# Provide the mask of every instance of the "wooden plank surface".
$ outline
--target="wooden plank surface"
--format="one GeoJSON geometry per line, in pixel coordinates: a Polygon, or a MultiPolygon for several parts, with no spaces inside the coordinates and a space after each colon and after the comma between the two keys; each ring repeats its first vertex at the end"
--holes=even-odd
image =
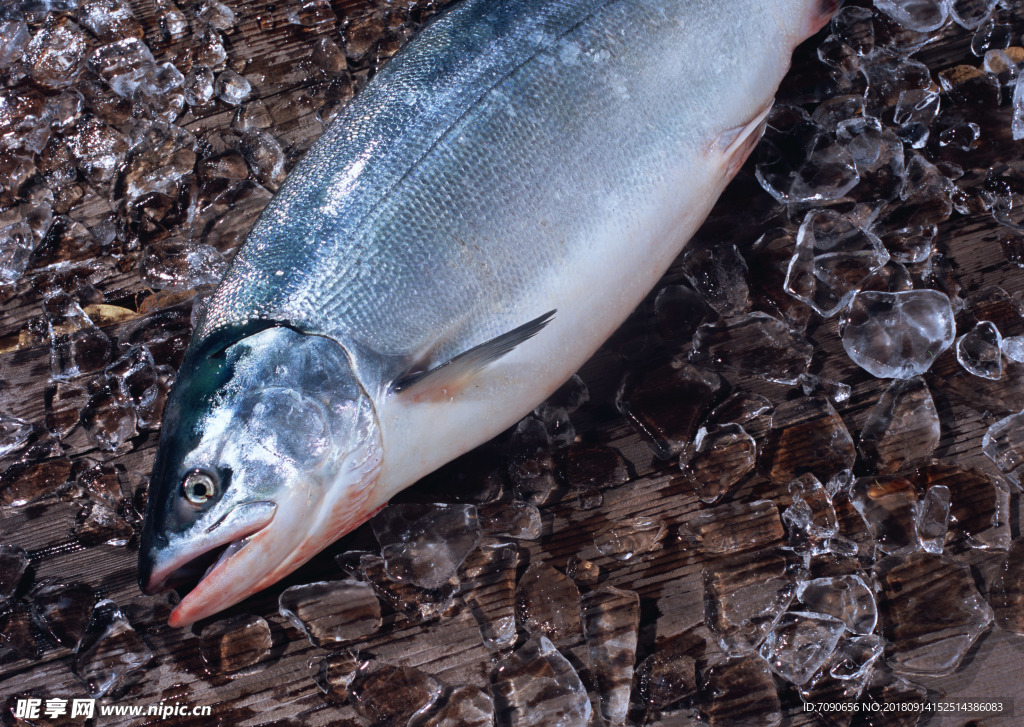
{"type": "MultiPolygon", "coordinates": [[[[601,567],[603,583],[637,591],[641,599],[641,659],[671,638],[691,631],[708,636],[703,620],[702,553],[685,537],[684,526],[704,507],[682,482],[676,462],[661,462],[613,405],[622,374],[678,351],[651,334],[651,298],[581,372],[592,400],[571,417],[581,439],[615,447],[631,465],[629,482],[604,492],[601,507],[583,510],[572,493],[543,507],[543,537],[521,543],[521,565],[544,561],[564,570],[570,556],[590,559],[601,567]],[[593,540],[611,525],[639,516],[658,516],[670,526],[659,550],[621,563],[598,553],[593,540]]],[[[269,657],[251,672],[231,677],[209,674],[199,656],[198,628],[177,630],[158,626],[156,612],[140,616],[136,623],[155,654],[142,679],[114,703],[145,705],[161,702],[212,705],[212,718],[171,718],[160,724],[263,724],[290,717],[302,724],[364,724],[351,707],[328,704],[314,683],[309,661],[327,652],[312,646],[277,613],[277,597],[289,585],[342,577],[333,556],[374,542],[365,527],[329,549],[286,580],[228,611],[261,615],[270,623],[275,644],[269,657]]],[[[121,307],[121,319],[102,328],[114,339],[157,311],[171,310],[187,317],[191,295],[154,291],[141,278],[139,266],[147,242],[191,241],[191,225],[175,224],[164,234],[142,233],[130,222],[131,209],[117,183],[73,181],[82,198],[61,211],[91,230],[109,215],[124,224],[122,238],[104,248],[94,241],[57,268],[41,269],[41,256],[21,281],[0,291],[0,411],[43,426],[51,352],[40,320],[42,299],[56,273],[69,280],[87,280],[107,303],[121,307]]],[[[280,141],[290,166],[323,130],[317,114],[331,95],[346,95],[311,59],[311,48],[321,36],[339,40],[341,29],[373,8],[362,0],[335,1],[330,6],[337,19],[310,30],[289,24],[286,12],[298,2],[228,1],[238,18],[224,37],[229,65],[253,82],[253,98],[265,103],[272,122],[268,130],[280,141]]],[[[126,546],[81,545],[71,531],[82,502],[51,495],[25,508],[0,508],[0,543],[20,545],[32,555],[33,582],[80,580],[125,607],[136,597],[137,538],[126,546]]],[[[364,657],[422,669],[450,685],[471,684],[485,689],[496,658],[483,647],[475,620],[465,607],[423,625],[392,617],[378,634],[355,645],[364,657]]],[[[947,352],[928,379],[944,422],[937,458],[995,472],[981,452],[981,436],[995,419],[1024,407],[1019,369],[992,386],[965,374],[947,352]]],[[[980,638],[960,670],[946,677],[917,680],[938,696],[974,700],[1015,699],[1015,717],[936,716],[930,725],[1018,725],[1024,710],[1023,639],[994,628],[980,638]]],[[[1024,271],[1007,261],[997,239],[1004,232],[984,210],[955,215],[940,227],[937,247],[951,260],[964,295],[990,285],[1024,294],[1024,271]]],[[[853,393],[837,407],[855,437],[886,385],[853,365],[843,352],[834,319],[813,321],[807,333],[815,348],[813,372],[825,379],[849,383],[853,393]]],[[[0,695],[85,696],[84,688],[71,671],[74,657],[70,649],[44,643],[42,658],[32,661],[0,647],[0,695]]],[[[785,212],[755,185],[749,163],[715,210],[703,236],[735,242],[743,251],[785,212]]],[[[141,486],[149,473],[158,432],[145,430],[117,452],[105,452],[79,427],[60,443],[73,464],[89,458],[118,466],[125,482],[141,486]]],[[[998,108],[967,112],[983,129],[982,145],[967,155],[928,149],[982,176],[990,164],[1020,157],[1022,146],[1008,139],[1011,112],[1005,102],[998,108]]],[[[193,34],[170,40],[164,36],[154,1],[129,2],[157,62],[170,60],[187,73],[199,44],[193,34]]],[[[834,92],[812,43],[800,49],[779,100],[811,106],[834,92]]],[[[236,109],[218,101],[198,113],[188,109],[176,122],[200,139],[208,153],[237,147],[240,135],[231,129],[236,109]]],[[[253,184],[221,215],[209,240],[228,256],[240,242],[270,193],[253,184]]],[[[981,64],[970,52],[971,33],[950,24],[918,55],[935,73],[961,63],[981,64]]],[[[732,500],[771,498],[788,504],[787,490],[759,475],[747,479],[732,500]]],[[[763,394],[777,404],[795,396],[794,388],[724,373],[733,387],[763,394]]],[[[958,550],[957,557],[971,564],[984,592],[1002,554],[958,550]]],[[[402,497],[413,500],[431,499],[451,485],[435,477],[402,497]]],[[[791,693],[785,695],[786,725],[813,724],[791,693]]],[[[1024,11],[1017,3],[1006,15],[1016,44],[1024,30],[1024,11]]],[[[666,714],[658,725],[694,724],[693,710],[685,708],[666,714]]],[[[108,718],[97,724],[151,724],[158,719],[108,718]]],[[[1013,536],[1020,537],[1019,495],[1013,494],[1013,536]]],[[[367,77],[370,62],[351,66],[356,86],[367,77]]],[[[413,3],[407,30],[426,12],[424,3],[413,3]]],[[[486,451],[502,468],[504,439],[486,451]]],[[[682,280],[678,265],[666,275],[663,285],[682,280]]],[[[710,638],[705,662],[715,661],[717,651],[710,638]]],[[[11,84],[18,91],[32,87],[28,80],[11,84]]],[[[95,301],[78,286],[83,303],[95,301]]]]}

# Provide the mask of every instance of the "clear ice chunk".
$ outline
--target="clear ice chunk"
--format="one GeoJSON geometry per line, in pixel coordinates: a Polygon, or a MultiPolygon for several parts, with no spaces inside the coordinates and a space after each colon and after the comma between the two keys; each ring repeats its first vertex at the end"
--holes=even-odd
{"type": "Polygon", "coordinates": [[[369,584],[353,580],[326,581],[293,586],[282,592],[279,598],[279,612],[298,629],[304,633],[313,645],[327,648],[371,635],[379,629],[381,624],[380,603],[369,584]]]}
{"type": "Polygon", "coordinates": [[[942,462],[934,462],[918,468],[915,479],[917,487],[922,491],[939,485],[947,487],[951,495],[949,530],[952,536],[950,544],[961,541],[974,548],[985,549],[1006,549],[1011,542],[1009,485],[1003,479],[980,470],[942,462]]]}
{"type": "Polygon", "coordinates": [[[371,554],[364,554],[359,558],[357,574],[371,585],[380,597],[395,610],[415,621],[423,621],[436,618],[447,612],[455,603],[454,598],[460,587],[459,579],[455,574],[436,588],[422,588],[408,581],[394,581],[386,571],[384,558],[371,554]]]}
{"type": "Polygon", "coordinates": [[[542,523],[540,511],[536,506],[527,503],[509,502],[500,502],[477,505],[479,523],[483,534],[492,537],[510,537],[520,539],[534,540],[540,537],[542,523]]]}
{"type": "Polygon", "coordinates": [[[254,667],[266,658],[272,646],[272,636],[270,627],[266,620],[259,616],[243,614],[212,622],[204,627],[200,635],[200,654],[207,670],[213,674],[231,674],[254,667]]]}
{"type": "Polygon", "coordinates": [[[585,727],[591,722],[592,706],[586,690],[572,664],[543,635],[535,635],[509,657],[497,665],[491,672],[492,691],[497,713],[503,715],[504,723],[510,727],[585,727]]]}
{"type": "Polygon", "coordinates": [[[798,552],[805,552],[809,550],[812,554],[819,554],[828,551],[831,540],[837,536],[839,531],[838,519],[829,493],[816,477],[809,473],[805,473],[791,482],[789,488],[793,504],[783,512],[782,517],[789,534],[790,545],[798,552]]]}
{"type": "Polygon", "coordinates": [[[151,76],[156,70],[155,60],[148,46],[140,38],[127,38],[97,48],[90,57],[89,65],[100,77],[104,79],[117,95],[124,98],[131,98],[136,89],[140,86],[147,76],[151,76]]]}
{"type": "Polygon", "coordinates": [[[347,703],[349,699],[348,689],[358,670],[360,662],[354,655],[347,651],[333,653],[320,657],[311,657],[308,664],[313,681],[327,699],[332,702],[339,705],[347,703]]]}
{"type": "Polygon", "coordinates": [[[725,558],[705,564],[703,571],[704,599],[704,616],[707,627],[717,638],[723,652],[731,656],[748,654],[754,651],[792,603],[795,593],[795,580],[788,561],[781,553],[758,552],[742,556],[725,558]]]}
{"type": "Polygon", "coordinates": [[[848,304],[860,287],[865,278],[883,266],[889,260],[889,254],[878,237],[860,227],[847,217],[829,209],[808,211],[798,231],[796,247],[788,269],[785,284],[786,292],[805,302],[824,317],[832,316],[848,304]]]}
{"type": "Polygon", "coordinates": [[[285,157],[283,149],[280,143],[273,135],[265,131],[252,130],[246,132],[241,139],[239,149],[245,158],[254,176],[258,182],[271,191],[276,191],[285,177],[285,157]]]}
{"type": "Polygon", "coordinates": [[[60,645],[73,648],[78,644],[86,630],[96,600],[93,590],[84,583],[44,583],[36,587],[29,595],[31,604],[33,621],[60,645]]]}
{"type": "Polygon", "coordinates": [[[246,78],[234,71],[228,69],[221,72],[217,77],[215,83],[215,93],[218,98],[230,105],[239,105],[249,98],[252,92],[252,86],[246,78]]]}
{"type": "Polygon", "coordinates": [[[996,623],[1001,628],[1015,634],[1024,635],[1024,540],[1017,539],[1008,550],[992,583],[990,590],[989,602],[994,610],[996,623]]]}
{"type": "Polygon", "coordinates": [[[463,598],[479,626],[484,644],[491,652],[511,648],[516,640],[516,571],[519,563],[518,548],[514,542],[486,541],[467,559],[460,576],[464,585],[463,598]]]}
{"type": "Polygon", "coordinates": [[[308,28],[312,28],[337,22],[337,17],[334,13],[328,0],[303,0],[290,6],[286,14],[288,21],[293,24],[308,28]]]}
{"type": "Polygon", "coordinates": [[[1003,474],[1012,482],[1020,487],[1024,463],[1024,412],[1018,412],[1000,420],[989,427],[982,439],[982,450],[996,465],[1003,474]]]}
{"type": "Polygon", "coordinates": [[[494,727],[494,707],[492,697],[475,686],[463,685],[454,688],[445,696],[440,707],[423,717],[414,717],[409,723],[409,727],[494,727]]]}
{"type": "Polygon", "coordinates": [[[917,490],[914,484],[906,478],[894,476],[858,477],[853,484],[850,495],[850,500],[865,522],[877,548],[885,554],[917,547],[915,520],[918,504],[917,490]]]}
{"type": "Polygon", "coordinates": [[[945,557],[917,550],[904,558],[891,556],[875,565],[876,579],[881,590],[879,605],[882,626],[881,635],[893,645],[887,660],[892,669],[900,673],[939,676],[948,674],[955,670],[978,637],[991,627],[993,611],[979,594],[969,567],[945,557]]]}
{"type": "Polygon", "coordinates": [[[559,645],[577,642],[582,633],[580,614],[580,592],[575,583],[568,577],[551,566],[544,563],[535,562],[530,564],[520,579],[516,591],[516,611],[517,621],[526,632],[535,636],[543,636],[559,645]]]}
{"type": "Polygon", "coordinates": [[[950,519],[951,494],[947,486],[935,485],[928,489],[918,505],[915,521],[915,525],[918,541],[922,549],[931,553],[938,554],[942,553],[950,519]]]}
{"type": "Polygon", "coordinates": [[[693,338],[690,359],[694,364],[757,376],[773,382],[794,385],[799,382],[799,377],[809,369],[814,347],[805,338],[794,332],[783,322],[763,312],[754,312],[742,316],[700,326],[693,338]]]}
{"type": "Polygon", "coordinates": [[[959,362],[967,371],[976,376],[997,381],[1002,376],[1001,335],[995,324],[989,321],[979,321],[974,328],[958,338],[956,342],[956,355],[959,362]]]}
{"type": "Polygon", "coordinates": [[[204,0],[198,9],[197,16],[201,19],[209,23],[212,27],[222,31],[229,31],[234,26],[236,19],[235,12],[223,3],[216,0],[204,0]]]}
{"type": "Polygon", "coordinates": [[[114,350],[113,342],[103,331],[96,327],[77,302],[66,293],[58,293],[44,300],[43,312],[50,338],[50,361],[51,373],[54,378],[67,378],[99,370],[109,362],[114,350]]]}
{"type": "Polygon", "coordinates": [[[952,20],[965,29],[972,30],[979,26],[990,17],[996,6],[998,0],[950,0],[950,11],[952,20]]]}
{"type": "Polygon", "coordinates": [[[214,75],[210,68],[194,66],[185,76],[183,82],[183,89],[185,100],[191,107],[201,107],[210,103],[215,96],[214,75]]]}
{"type": "Polygon", "coordinates": [[[0,412],[0,457],[4,457],[20,449],[26,445],[34,430],[33,425],[28,421],[0,412]]]}
{"type": "Polygon", "coordinates": [[[599,693],[601,714],[611,727],[625,724],[629,707],[640,620],[640,606],[638,593],[631,591],[626,591],[607,585],[583,595],[581,605],[584,631],[599,693]]]}
{"type": "Polygon", "coordinates": [[[625,459],[617,449],[604,445],[581,441],[569,445],[564,451],[564,475],[566,483],[570,488],[579,491],[593,489],[604,490],[626,483],[629,479],[629,468],[625,459]]]}
{"type": "Polygon", "coordinates": [[[139,264],[139,271],[143,282],[154,289],[188,290],[204,285],[218,284],[228,264],[223,255],[210,245],[191,242],[162,241],[146,246],[139,264]]]}
{"type": "Polygon", "coordinates": [[[765,135],[758,147],[755,174],[762,187],[781,203],[818,202],[841,198],[855,186],[859,180],[855,163],[849,151],[837,142],[800,107],[776,105],[767,117],[765,135]]]}
{"type": "Polygon", "coordinates": [[[843,470],[851,468],[856,458],[856,451],[851,437],[842,418],[827,397],[819,395],[783,402],[772,413],[771,428],[762,451],[761,468],[773,482],[782,484],[791,482],[800,475],[810,470],[821,479],[826,479],[843,470]]]}
{"type": "Polygon", "coordinates": [[[722,316],[733,316],[742,314],[750,308],[750,294],[747,279],[747,266],[736,245],[719,242],[709,244],[699,241],[689,243],[682,259],[682,273],[709,307],[722,316]]]}
{"type": "Polygon", "coordinates": [[[676,343],[689,340],[700,325],[713,315],[703,297],[689,286],[683,285],[670,285],[661,289],[655,298],[654,307],[655,324],[658,332],[665,341],[676,343]]]}
{"type": "Polygon", "coordinates": [[[784,532],[778,509],[774,503],[768,500],[759,500],[749,503],[741,502],[724,504],[704,509],[695,515],[687,524],[687,529],[695,536],[705,552],[712,554],[724,554],[765,548],[781,544],[784,532]]]}
{"type": "Polygon", "coordinates": [[[26,222],[18,222],[0,229],[0,284],[8,284],[13,283],[20,279],[24,273],[28,264],[29,258],[36,245],[35,239],[31,228],[26,222]]]}
{"type": "Polygon", "coordinates": [[[949,298],[943,293],[932,290],[912,290],[892,293],[869,291],[856,294],[840,324],[843,347],[853,362],[878,378],[909,378],[922,374],[930,368],[935,359],[953,343],[955,332],[953,314],[949,298]]]}
{"type": "Polygon", "coordinates": [[[28,568],[30,562],[25,550],[19,546],[5,544],[0,546],[0,611],[14,597],[28,568]]]}
{"type": "Polygon", "coordinates": [[[842,621],[850,632],[857,634],[872,634],[877,624],[877,607],[872,588],[858,575],[817,578],[797,583],[796,597],[805,605],[808,612],[823,614],[842,621]]]}
{"type": "Polygon", "coordinates": [[[144,668],[153,659],[153,653],[130,624],[116,604],[110,600],[103,600],[96,604],[84,634],[76,649],[73,671],[86,686],[91,698],[100,698],[123,687],[131,677],[144,668]]]}
{"type": "Polygon", "coordinates": [[[601,554],[621,561],[626,561],[658,549],[667,531],[667,527],[662,518],[638,516],[613,525],[596,537],[595,546],[601,554]]]}
{"type": "Polygon", "coordinates": [[[831,656],[833,651],[846,630],[844,623],[837,619],[816,613],[796,612],[786,612],[761,644],[759,652],[774,673],[793,684],[799,686],[805,684],[831,656]]]}
{"type": "Polygon", "coordinates": [[[348,688],[351,699],[358,713],[377,727],[406,727],[413,718],[427,713],[439,700],[443,691],[442,683],[433,676],[413,667],[404,667],[367,662],[360,666],[348,688]]]}
{"type": "Polygon", "coordinates": [[[730,423],[719,425],[712,425],[710,429],[703,427],[698,431],[692,450],[692,456],[687,457],[688,452],[684,451],[680,465],[686,479],[703,502],[710,504],[717,502],[753,470],[756,464],[757,446],[755,441],[739,424],[730,423]]]}
{"type": "Polygon", "coordinates": [[[710,727],[732,727],[739,725],[746,727],[776,727],[782,723],[783,714],[780,699],[771,673],[762,659],[753,657],[739,657],[717,664],[707,669],[700,687],[699,708],[706,718],[710,727]]]}
{"type": "Polygon", "coordinates": [[[481,533],[475,505],[437,504],[429,505],[392,503],[370,521],[374,534],[381,546],[381,552],[389,578],[401,582],[406,581],[422,588],[432,589],[441,587],[453,576],[469,554],[477,545],[481,533]]]}
{"type": "Polygon", "coordinates": [[[685,444],[693,439],[705,414],[714,402],[722,381],[717,374],[674,359],[671,363],[646,370],[626,373],[616,397],[616,406],[663,460],[677,455],[685,444]]]}
{"type": "Polygon", "coordinates": [[[921,377],[894,380],[871,410],[859,437],[859,449],[864,460],[883,474],[895,472],[910,464],[926,460],[935,452],[940,440],[940,420],[928,386],[921,377]]]}
{"type": "Polygon", "coordinates": [[[655,653],[643,660],[636,670],[636,693],[634,701],[645,706],[650,711],[666,709],[676,703],[693,696],[697,690],[696,673],[696,659],[679,643],[671,642],[660,646],[655,653]]]}
{"type": "Polygon", "coordinates": [[[944,25],[948,19],[950,0],[874,0],[874,6],[885,13],[906,28],[923,33],[935,31],[944,25]]]}

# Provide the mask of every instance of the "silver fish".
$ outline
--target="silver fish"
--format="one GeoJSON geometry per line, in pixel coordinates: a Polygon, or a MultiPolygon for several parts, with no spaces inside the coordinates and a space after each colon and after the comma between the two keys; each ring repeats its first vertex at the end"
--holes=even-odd
{"type": "Polygon", "coordinates": [[[838,0],[464,0],[430,24],[368,84],[304,156],[256,223],[198,324],[168,403],[147,506],[140,555],[140,584],[151,594],[204,574],[171,615],[171,625],[186,625],[228,607],[285,576],[371,516],[402,488],[509,427],[570,377],[641,301],[681,250],[756,142],[794,47],[826,23],[838,0]]]}

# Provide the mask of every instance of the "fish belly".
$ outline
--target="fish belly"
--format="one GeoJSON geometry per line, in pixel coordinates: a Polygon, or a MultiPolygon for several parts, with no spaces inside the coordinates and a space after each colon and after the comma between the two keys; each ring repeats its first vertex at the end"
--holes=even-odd
{"type": "Polygon", "coordinates": [[[258,222],[211,304],[195,336],[201,340],[219,328],[257,318],[276,320],[337,340],[351,352],[363,383],[374,398],[382,430],[384,463],[375,493],[376,504],[453,458],[502,431],[543,400],[587,359],[642,300],[700,224],[735,170],[737,149],[769,105],[805,23],[805,2],[738,0],[628,0],[580,2],[469,0],[431,25],[362,92],[302,160],[258,222]],[[533,338],[481,371],[458,393],[426,399],[388,392],[392,381],[413,366],[430,367],[554,309],[552,322],[533,338]]]}

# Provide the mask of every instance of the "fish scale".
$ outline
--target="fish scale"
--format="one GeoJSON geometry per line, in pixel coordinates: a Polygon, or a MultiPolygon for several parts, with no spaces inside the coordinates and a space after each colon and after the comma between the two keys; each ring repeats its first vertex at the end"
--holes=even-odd
{"type": "Polygon", "coordinates": [[[753,146],[795,44],[821,27],[836,4],[830,0],[573,0],[465,0],[434,20],[355,97],[296,166],[251,231],[198,324],[167,405],[140,548],[140,579],[148,591],[158,590],[217,560],[175,610],[170,622],[181,626],[215,612],[280,579],[381,508],[396,492],[515,423],[570,377],[632,311],[677,256],[753,146]],[[313,422],[321,434],[308,439],[293,422],[313,422]]]}

